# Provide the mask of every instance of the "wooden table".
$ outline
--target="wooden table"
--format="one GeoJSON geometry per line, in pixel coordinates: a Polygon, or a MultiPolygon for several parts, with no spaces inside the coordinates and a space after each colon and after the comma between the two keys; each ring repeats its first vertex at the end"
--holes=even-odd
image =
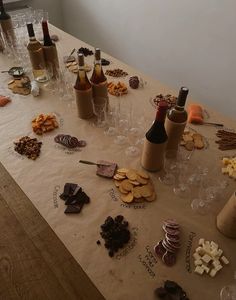
{"type": "MultiPolygon", "coordinates": [[[[167,279],[173,279],[183,286],[192,300],[203,299],[217,299],[221,287],[229,283],[236,266],[235,254],[235,242],[226,238],[217,232],[215,225],[215,213],[206,217],[202,217],[193,213],[190,207],[190,199],[184,200],[173,195],[171,188],[160,184],[157,179],[158,174],[151,175],[154,182],[158,197],[157,201],[136,207],[122,204],[112,181],[97,177],[93,168],[76,164],[81,159],[93,160],[104,159],[115,161],[121,166],[140,168],[139,157],[132,160],[124,156],[124,149],[112,143],[112,139],[104,135],[102,130],[94,127],[87,122],[77,118],[75,106],[68,106],[66,102],[60,102],[58,98],[47,93],[44,86],[40,98],[26,97],[13,97],[13,102],[0,111],[1,118],[0,123],[1,135],[0,160],[17,184],[13,184],[5,170],[1,166],[1,201],[4,225],[10,234],[3,234],[2,261],[3,279],[7,287],[0,290],[3,296],[12,299],[26,295],[40,299],[81,299],[102,299],[101,295],[85,274],[87,274],[106,299],[154,299],[153,290],[167,279]],[[186,253],[192,232],[194,236],[190,249],[192,253],[199,237],[215,239],[226,252],[231,262],[216,278],[200,277],[186,269],[186,253]],[[14,139],[27,134],[32,135],[30,122],[36,114],[54,112],[61,123],[59,130],[48,134],[42,137],[43,144],[41,156],[34,162],[20,157],[12,150],[14,139]],[[177,263],[173,268],[167,268],[158,259],[152,269],[152,277],[145,266],[146,255],[154,255],[153,247],[163,236],[161,225],[163,220],[170,217],[179,219],[182,230],[182,247],[179,253],[177,263]],[[129,222],[134,237],[131,245],[113,259],[109,258],[105,248],[96,246],[96,241],[99,237],[99,227],[108,215],[114,216],[122,213],[129,222]],[[65,208],[59,196],[65,182],[79,183],[90,196],[91,202],[79,216],[65,216],[63,212],[65,208]],[[68,133],[87,140],[88,146],[79,152],[70,153],[54,146],[53,138],[56,133],[68,133]],[[8,242],[8,235],[16,240],[9,251],[4,247],[8,242]],[[33,251],[27,252],[16,250],[25,243],[33,251]],[[19,270],[13,278],[14,262],[19,270]],[[6,226],[8,223],[17,227],[18,231],[14,232],[13,227],[6,226]],[[55,293],[48,291],[49,281],[52,288],[55,293]],[[35,268],[39,271],[41,276],[31,270],[35,268]],[[21,235],[24,242],[18,241],[21,235]],[[19,258],[16,253],[23,253],[19,258]],[[28,258],[29,264],[24,263],[28,258]],[[84,270],[84,274],[77,262],[84,270]]],[[[129,89],[129,94],[122,99],[122,106],[133,104],[135,117],[140,118],[144,115],[145,126],[149,127],[155,115],[155,111],[149,102],[149,98],[159,93],[167,93],[176,94],[176,92],[110,56],[106,54],[102,55],[113,62],[108,68],[120,67],[132,75],[138,75],[148,83],[143,89],[133,90],[129,89]]],[[[214,144],[216,128],[200,126],[192,128],[204,135],[209,144],[209,148],[194,153],[191,167],[196,167],[200,162],[214,169],[218,178],[223,178],[220,169],[220,158],[222,154],[214,144]]],[[[56,28],[52,26],[51,31],[59,36],[58,48],[60,53],[68,54],[72,48],[91,47],[56,28]]],[[[223,122],[226,127],[236,129],[233,121],[208,108],[211,121],[223,122]]],[[[235,189],[235,183],[228,178],[229,185],[217,210],[228,199],[235,189]]],[[[10,67],[11,63],[2,54],[0,61],[4,68],[10,67]]],[[[117,98],[110,96],[110,105],[115,105],[117,98]]],[[[2,84],[6,86],[7,80],[1,74],[2,84]]],[[[88,58],[87,62],[92,64],[93,58],[88,58]]]]}

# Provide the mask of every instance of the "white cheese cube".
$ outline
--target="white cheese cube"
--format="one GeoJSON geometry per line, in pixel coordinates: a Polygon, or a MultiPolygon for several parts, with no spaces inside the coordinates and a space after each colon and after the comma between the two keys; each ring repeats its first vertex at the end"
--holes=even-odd
{"type": "Polygon", "coordinates": [[[203,246],[204,242],[205,244],[205,239],[204,238],[200,238],[199,241],[199,243],[198,244],[202,246],[203,246]]]}
{"type": "Polygon", "coordinates": [[[203,256],[205,254],[205,250],[201,247],[198,247],[195,252],[199,254],[201,256],[203,256]]]}
{"type": "Polygon", "coordinates": [[[214,249],[218,249],[218,244],[213,241],[211,241],[210,245],[211,243],[211,248],[214,249]]]}
{"type": "Polygon", "coordinates": [[[216,258],[218,254],[218,250],[217,249],[213,249],[210,253],[211,256],[215,258],[215,256],[216,258]]]}
{"type": "Polygon", "coordinates": [[[209,243],[206,242],[203,246],[203,251],[204,249],[205,253],[210,254],[211,250],[210,243],[208,242],[209,243]]]}
{"type": "Polygon", "coordinates": [[[214,260],[212,263],[212,264],[214,267],[215,269],[219,264],[220,266],[220,261],[218,260],[214,260]]]}
{"type": "Polygon", "coordinates": [[[200,267],[202,264],[202,260],[200,259],[198,259],[194,261],[194,265],[197,266],[199,265],[200,267]]]}
{"type": "Polygon", "coordinates": [[[216,266],[215,269],[217,272],[223,268],[221,264],[220,264],[216,266]]]}
{"type": "Polygon", "coordinates": [[[218,249],[218,254],[219,258],[223,253],[223,250],[222,249],[218,249]]]}
{"type": "Polygon", "coordinates": [[[202,258],[202,259],[207,265],[212,259],[212,257],[207,254],[205,254],[202,258]]]}
{"type": "Polygon", "coordinates": [[[215,276],[217,272],[217,270],[216,269],[212,269],[210,272],[210,276],[212,277],[216,277],[215,276]]]}
{"type": "Polygon", "coordinates": [[[197,266],[194,271],[196,273],[200,275],[202,275],[204,273],[204,269],[200,266],[197,266]]]}
{"type": "Polygon", "coordinates": [[[201,258],[201,256],[197,253],[196,252],[193,254],[193,258],[196,260],[202,259],[201,258]]]}
{"type": "Polygon", "coordinates": [[[202,267],[207,274],[208,274],[210,270],[211,269],[206,266],[207,265],[202,265],[202,267]]]}
{"type": "Polygon", "coordinates": [[[227,265],[228,263],[229,265],[229,260],[224,256],[223,255],[220,259],[223,263],[227,265]]]}

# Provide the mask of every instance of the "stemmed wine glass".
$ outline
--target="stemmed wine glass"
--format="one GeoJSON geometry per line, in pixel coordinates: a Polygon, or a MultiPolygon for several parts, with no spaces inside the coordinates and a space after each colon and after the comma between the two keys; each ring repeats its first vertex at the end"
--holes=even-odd
{"type": "Polygon", "coordinates": [[[107,98],[103,97],[96,97],[96,102],[94,98],[93,101],[93,107],[94,113],[96,117],[96,119],[93,124],[95,126],[101,128],[105,127],[106,123],[106,119],[107,103],[107,98]]]}
{"type": "Polygon", "coordinates": [[[159,178],[160,182],[161,182],[167,185],[172,185],[175,183],[176,177],[178,174],[178,156],[175,150],[166,150],[165,155],[164,165],[164,169],[160,175],[159,178]]]}
{"type": "MultiPolygon", "coordinates": [[[[222,288],[220,294],[220,299],[223,300],[236,300],[236,281],[233,285],[229,285],[222,288]]],[[[234,280],[236,280],[236,270],[234,273],[234,280]]]]}

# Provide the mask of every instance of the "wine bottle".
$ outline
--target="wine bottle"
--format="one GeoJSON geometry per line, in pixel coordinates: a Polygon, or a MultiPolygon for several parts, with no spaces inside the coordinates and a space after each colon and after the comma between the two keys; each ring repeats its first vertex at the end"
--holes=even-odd
{"type": "Polygon", "coordinates": [[[40,82],[44,82],[48,80],[45,61],[44,57],[43,48],[41,44],[38,40],[36,40],[32,23],[27,23],[27,27],[29,38],[29,42],[27,46],[27,47],[29,54],[32,67],[33,75],[36,81],[40,82]]]}
{"type": "Polygon", "coordinates": [[[3,0],[0,0],[0,24],[3,32],[7,40],[11,42],[15,40],[15,36],[13,27],[11,17],[5,10],[3,3],[3,0]]]}
{"type": "Polygon", "coordinates": [[[95,103],[99,101],[99,97],[104,98],[104,97],[108,99],[107,83],[107,79],[105,75],[104,74],[101,62],[101,52],[99,48],[96,48],[95,51],[95,56],[94,67],[92,75],[90,79],[92,86],[93,94],[93,98],[95,103]]]}
{"type": "Polygon", "coordinates": [[[46,66],[47,70],[51,73],[52,78],[56,78],[58,75],[59,65],[59,61],[56,46],[54,42],[51,39],[50,34],[49,36],[48,24],[46,20],[43,20],[42,22],[43,36],[43,50],[46,66]]]}
{"type": "Polygon", "coordinates": [[[177,152],[180,141],[186,125],[187,121],[188,115],[185,109],[185,104],[189,90],[185,87],[181,87],[177,100],[175,107],[171,108],[167,113],[165,124],[166,131],[168,136],[168,140],[166,148],[168,150],[172,150],[177,152]]]}
{"type": "Polygon", "coordinates": [[[164,164],[164,157],[165,149],[168,137],[166,133],[164,124],[167,110],[168,109],[168,105],[166,101],[160,101],[157,109],[156,118],[153,124],[146,134],[146,138],[144,144],[141,160],[141,164],[143,168],[149,171],[158,171],[162,169],[164,164]]]}
{"type": "Polygon", "coordinates": [[[84,66],[84,56],[82,53],[78,53],[78,58],[79,70],[77,75],[77,79],[74,88],[76,97],[77,109],[79,118],[83,119],[87,119],[92,117],[93,116],[93,112],[92,97],[93,99],[92,92],[92,86],[88,79],[84,66]]]}

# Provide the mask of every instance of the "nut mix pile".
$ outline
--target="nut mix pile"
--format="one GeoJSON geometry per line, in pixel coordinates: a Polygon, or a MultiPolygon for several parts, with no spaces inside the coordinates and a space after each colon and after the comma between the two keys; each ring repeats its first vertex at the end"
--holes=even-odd
{"type": "Polygon", "coordinates": [[[86,145],[86,141],[82,140],[78,140],[77,138],[70,135],[60,134],[58,134],[58,135],[54,137],[54,141],[68,148],[70,148],[85,147],[86,145]]]}
{"type": "Polygon", "coordinates": [[[180,242],[180,227],[178,223],[174,220],[167,220],[163,222],[163,226],[162,227],[165,233],[165,237],[163,240],[159,241],[157,245],[153,248],[157,256],[162,259],[163,262],[168,266],[173,266],[176,262],[176,254],[181,245],[180,242]]]}
{"type": "Polygon", "coordinates": [[[117,69],[110,70],[106,70],[105,75],[107,75],[113,77],[124,77],[128,75],[129,74],[121,69],[117,68],[117,69]]]}
{"type": "MultiPolygon", "coordinates": [[[[113,257],[115,252],[116,252],[121,248],[127,243],[129,242],[130,238],[130,232],[128,228],[128,222],[123,219],[125,218],[121,215],[117,215],[114,219],[110,216],[106,218],[105,222],[101,225],[101,229],[102,231],[100,233],[101,237],[105,240],[105,246],[108,250],[109,257],[113,257]]],[[[100,244],[100,241],[97,241],[97,244],[100,244]]]]}
{"type": "Polygon", "coordinates": [[[199,149],[199,150],[204,148],[205,146],[204,142],[203,137],[201,134],[197,133],[190,132],[189,130],[185,130],[182,136],[182,138],[180,144],[180,145],[185,147],[187,149],[185,150],[191,151],[194,149],[199,149]]]}
{"type": "Polygon", "coordinates": [[[117,84],[113,82],[109,82],[107,86],[108,90],[108,92],[112,95],[116,96],[120,96],[128,93],[128,90],[126,85],[125,84],[125,83],[119,81],[117,84]]]}
{"type": "Polygon", "coordinates": [[[173,281],[168,280],[164,282],[164,287],[160,287],[155,290],[155,294],[159,299],[168,300],[189,300],[186,293],[182,288],[182,287],[177,284],[177,283],[173,281]]]}
{"type": "Polygon", "coordinates": [[[116,186],[119,190],[121,194],[121,198],[123,202],[127,203],[138,202],[148,201],[149,202],[156,200],[156,194],[151,180],[148,174],[142,171],[138,171],[133,169],[121,168],[117,170],[117,171],[113,178],[116,186]]]}
{"type": "Polygon", "coordinates": [[[90,198],[87,195],[78,184],[70,183],[66,183],[64,186],[64,190],[62,194],[60,196],[61,199],[65,201],[65,204],[67,207],[64,212],[65,214],[74,213],[80,213],[84,205],[84,204],[88,204],[90,202],[90,198]]]}
{"type": "Polygon", "coordinates": [[[54,114],[48,114],[50,115],[45,114],[41,114],[32,120],[32,128],[35,133],[39,135],[41,135],[44,133],[54,130],[54,129],[59,127],[58,123],[54,114]]]}
{"type": "Polygon", "coordinates": [[[174,96],[170,94],[165,95],[161,94],[159,94],[154,98],[152,99],[153,103],[157,106],[158,106],[159,102],[164,100],[165,101],[168,103],[168,107],[170,108],[175,106],[176,105],[177,97],[174,96]]]}
{"type": "Polygon", "coordinates": [[[36,139],[38,138],[31,138],[27,136],[26,136],[19,138],[19,141],[13,143],[15,144],[14,150],[20,154],[23,155],[27,156],[30,159],[34,160],[40,155],[40,151],[42,144],[42,142],[40,142],[36,139]]]}

